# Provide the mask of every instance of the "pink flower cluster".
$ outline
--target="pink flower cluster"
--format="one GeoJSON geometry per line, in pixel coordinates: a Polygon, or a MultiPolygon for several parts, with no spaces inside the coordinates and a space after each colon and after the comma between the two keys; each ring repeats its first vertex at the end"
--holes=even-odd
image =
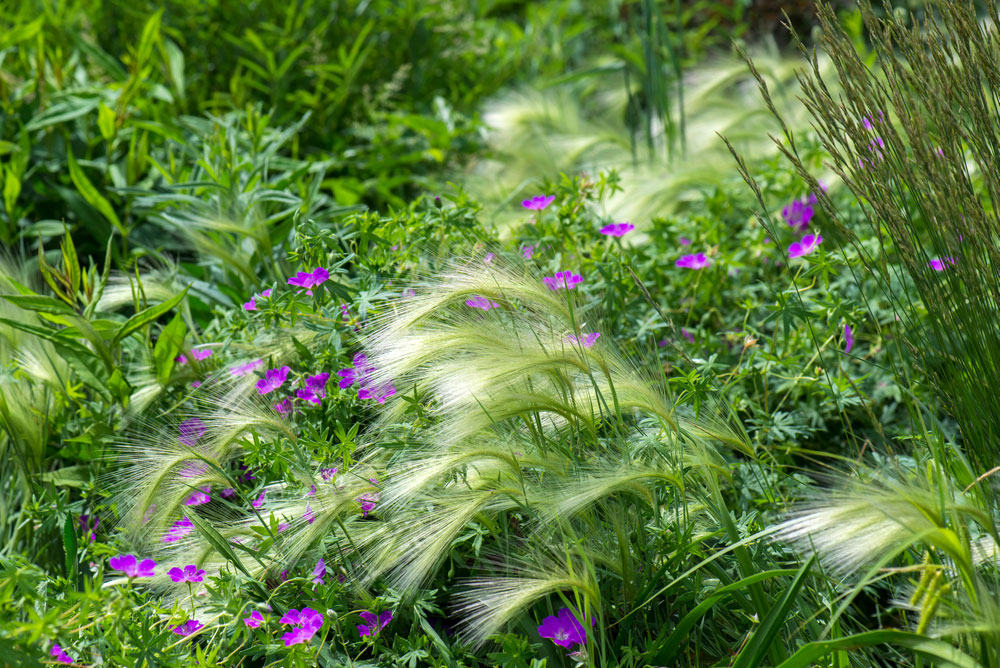
{"type": "Polygon", "coordinates": [[[607,236],[621,237],[634,229],[636,225],[626,222],[621,223],[616,223],[605,226],[600,230],[600,233],[607,236]]]}
{"type": "Polygon", "coordinates": [[[311,608],[305,608],[300,611],[292,608],[280,619],[279,623],[291,625],[293,629],[282,636],[286,647],[298,644],[308,643],[322,626],[323,622],[323,615],[311,608]]]}
{"type": "Polygon", "coordinates": [[[377,369],[368,362],[367,358],[364,354],[360,353],[354,356],[353,360],[354,366],[339,370],[336,374],[342,378],[337,385],[342,389],[347,389],[358,383],[358,398],[363,399],[373,399],[383,405],[387,399],[396,394],[396,389],[391,382],[380,385],[373,384],[372,376],[377,369]]]}
{"type": "Polygon", "coordinates": [[[525,209],[538,211],[543,210],[549,206],[554,201],[555,197],[554,195],[547,196],[543,195],[539,195],[522,201],[522,205],[525,209]]]}
{"type": "Polygon", "coordinates": [[[601,335],[597,332],[587,334],[578,336],[571,334],[566,337],[566,341],[571,344],[579,344],[586,348],[591,348],[600,336],[601,335]]]}
{"type": "Polygon", "coordinates": [[[675,265],[680,268],[686,268],[694,270],[699,270],[709,266],[711,263],[703,252],[702,253],[694,254],[685,255],[675,261],[675,265]]]}
{"type": "Polygon", "coordinates": [[[256,302],[257,297],[269,298],[272,293],[272,289],[266,289],[259,294],[261,295],[255,295],[251,297],[249,301],[243,304],[244,310],[249,311],[257,311],[258,309],[256,302]]]}
{"type": "Polygon", "coordinates": [[[583,279],[581,275],[575,274],[571,271],[557,272],[553,277],[544,277],[543,281],[550,290],[556,291],[564,288],[568,290],[574,289],[578,284],[582,283],[583,279]]]}
{"type": "MultiPolygon", "coordinates": [[[[191,349],[191,357],[196,361],[201,361],[213,355],[213,351],[210,349],[191,349]]],[[[186,364],[189,360],[183,353],[174,360],[180,364],[186,364]]]]}
{"type": "Polygon", "coordinates": [[[305,289],[306,294],[312,296],[313,294],[312,288],[316,287],[329,280],[329,273],[325,268],[319,267],[312,272],[299,272],[294,276],[288,279],[287,284],[305,289]]]}
{"type": "Polygon", "coordinates": [[[139,562],[136,556],[129,554],[125,555],[119,555],[109,559],[109,564],[112,569],[122,572],[129,578],[148,577],[153,577],[156,564],[152,559],[145,559],[139,562]]]}
{"type": "Polygon", "coordinates": [[[499,308],[499,304],[483,296],[476,295],[465,301],[465,304],[470,307],[487,311],[494,308],[499,308]]]}

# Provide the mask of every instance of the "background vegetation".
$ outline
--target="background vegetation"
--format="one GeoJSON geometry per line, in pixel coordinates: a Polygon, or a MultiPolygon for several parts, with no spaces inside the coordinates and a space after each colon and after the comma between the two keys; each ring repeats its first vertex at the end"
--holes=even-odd
{"type": "Polygon", "coordinates": [[[982,2],[784,3],[738,1],[209,3],[23,0],[0,15],[0,660],[4,665],[267,666],[993,666],[1000,663],[995,476],[998,429],[997,277],[998,15],[982,2]]]}

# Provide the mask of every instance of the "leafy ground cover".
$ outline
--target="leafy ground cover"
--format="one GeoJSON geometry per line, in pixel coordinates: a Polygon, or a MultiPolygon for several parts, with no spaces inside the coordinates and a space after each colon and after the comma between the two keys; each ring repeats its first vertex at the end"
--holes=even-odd
{"type": "Polygon", "coordinates": [[[997,51],[996,10],[970,3],[788,7],[792,31],[777,32],[770,3],[522,3],[258,2],[235,12],[225,4],[24,1],[0,18],[0,239],[0,658],[5,665],[182,666],[992,666],[1000,662],[995,479],[998,381],[996,243],[997,51]]]}

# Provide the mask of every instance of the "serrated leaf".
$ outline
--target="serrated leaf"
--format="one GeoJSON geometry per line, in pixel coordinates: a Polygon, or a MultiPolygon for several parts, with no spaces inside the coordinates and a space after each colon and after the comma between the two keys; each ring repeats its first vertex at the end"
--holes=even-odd
{"type": "Polygon", "coordinates": [[[166,301],[135,314],[126,321],[115,335],[112,341],[112,347],[118,344],[122,339],[157,319],[177,306],[183,299],[186,296],[189,286],[180,293],[166,301]]]}

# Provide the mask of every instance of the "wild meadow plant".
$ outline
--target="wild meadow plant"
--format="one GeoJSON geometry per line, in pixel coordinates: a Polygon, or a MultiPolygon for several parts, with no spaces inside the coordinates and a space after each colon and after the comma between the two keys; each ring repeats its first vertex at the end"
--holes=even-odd
{"type": "MultiPolygon", "coordinates": [[[[871,583],[890,581],[905,632],[886,629],[856,635],[850,644],[899,643],[954,665],[996,665],[1000,660],[1000,619],[997,615],[997,521],[1000,515],[994,478],[1000,437],[1000,333],[997,308],[1000,286],[995,272],[998,187],[995,172],[1000,135],[1000,70],[994,57],[1000,47],[997,8],[991,5],[982,20],[971,2],[932,2],[919,20],[887,9],[882,19],[865,0],[858,4],[873,48],[870,56],[860,53],[827,4],[818,4],[823,48],[838,73],[834,83],[815,65],[799,77],[804,99],[832,170],[850,192],[865,217],[858,224],[839,210],[799,156],[797,137],[786,125],[780,149],[812,188],[829,223],[823,228],[850,265],[874,279],[880,294],[869,295],[889,305],[895,318],[878,326],[889,347],[887,360],[901,385],[909,387],[910,455],[891,458],[876,471],[860,465],[835,480],[831,494],[815,497],[781,527],[780,536],[805,552],[817,552],[830,573],[850,582],[830,623],[871,583]],[[934,389],[941,412],[917,398],[924,384],[934,389]],[[949,420],[958,423],[954,439],[947,438],[949,420]]],[[[796,655],[807,661],[842,645],[838,641],[809,645],[796,655]]],[[[767,211],[759,184],[740,160],[740,170],[767,211]]],[[[766,229],[774,230],[769,216],[761,215],[766,229]]],[[[765,99],[770,103],[766,85],[759,79],[765,99]]],[[[895,449],[885,439],[876,447],[895,449]]]]}
{"type": "MultiPolygon", "coordinates": [[[[704,401],[696,412],[676,400],[662,376],[637,359],[624,356],[598,330],[601,322],[580,292],[588,277],[568,269],[546,279],[496,254],[490,263],[468,259],[405,291],[368,324],[352,364],[336,372],[339,389],[379,407],[360,448],[342,452],[337,461],[319,459],[300,429],[311,403],[322,408],[332,373],[297,367],[292,351],[258,351],[268,362],[240,375],[217,372],[191,394],[185,421],[147,426],[121,450],[126,466],[114,475],[122,527],[137,551],[165,573],[145,585],[191,613],[199,628],[178,627],[185,633],[215,633],[233,622],[254,629],[261,623],[252,616],[235,617],[212,597],[190,596],[188,571],[210,578],[236,577],[257,606],[276,605],[280,599],[260,582],[283,582],[290,572],[311,571],[313,582],[324,582],[330,566],[355,586],[397,592],[395,607],[369,612],[361,635],[374,638],[390,619],[409,617],[408,608],[432,582],[447,582],[455,632],[474,648],[513,626],[538,625],[537,634],[571,650],[571,659],[586,666],[623,662],[624,628],[647,637],[642,655],[666,662],[681,653],[689,628],[719,600],[730,595],[746,618],[773,611],[766,631],[740,649],[741,663],[786,656],[777,639],[789,605],[775,599],[767,581],[797,575],[748,545],[756,538],[737,525],[723,489],[732,484],[731,458],[756,459],[755,447],[721,402],[704,401]],[[678,625],[661,596],[705,568],[720,580],[720,593],[678,625]],[[263,484],[240,462],[261,447],[287,463],[285,479],[263,484]],[[718,541],[722,552],[708,559],[700,547],[718,541]]],[[[286,636],[286,645],[307,645],[325,628],[321,609],[286,636]]],[[[303,290],[301,274],[288,279],[289,289],[303,290]]],[[[317,314],[312,327],[337,326],[317,314]]],[[[309,347],[302,329],[288,333],[309,347]]],[[[283,299],[281,288],[268,299],[283,299]]]]}

